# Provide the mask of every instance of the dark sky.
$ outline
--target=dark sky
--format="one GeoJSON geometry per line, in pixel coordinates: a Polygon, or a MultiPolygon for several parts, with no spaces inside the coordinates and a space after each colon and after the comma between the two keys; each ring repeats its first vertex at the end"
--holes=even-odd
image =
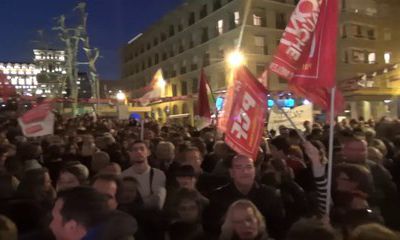
{"type": "MultiPolygon", "coordinates": [[[[88,28],[91,44],[99,48],[102,56],[98,61],[97,66],[102,79],[112,80],[120,78],[120,60],[119,49],[133,37],[144,30],[159,19],[168,12],[180,4],[185,0],[88,0],[87,9],[89,14],[88,23],[88,28]]],[[[0,0],[0,61],[32,61],[33,55],[32,49],[38,46],[36,40],[38,40],[37,30],[44,29],[47,33],[45,38],[47,42],[57,44],[57,41],[53,40],[55,32],[50,30],[55,23],[53,18],[63,14],[67,14],[67,16],[73,16],[73,9],[79,1],[77,0],[0,0]]]]}

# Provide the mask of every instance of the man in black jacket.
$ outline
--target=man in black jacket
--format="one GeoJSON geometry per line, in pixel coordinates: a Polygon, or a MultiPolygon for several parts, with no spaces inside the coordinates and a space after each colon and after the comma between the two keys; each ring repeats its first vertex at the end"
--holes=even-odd
{"type": "Polygon", "coordinates": [[[266,220],[266,224],[270,235],[277,240],[281,239],[285,230],[283,226],[284,210],[282,201],[274,188],[259,184],[255,182],[256,171],[253,160],[244,156],[238,155],[233,158],[229,167],[229,171],[232,179],[231,183],[215,190],[210,196],[210,204],[204,213],[204,227],[207,232],[212,235],[216,235],[219,233],[223,218],[229,206],[234,202],[240,199],[247,199],[253,202],[264,216],[266,220]]]}

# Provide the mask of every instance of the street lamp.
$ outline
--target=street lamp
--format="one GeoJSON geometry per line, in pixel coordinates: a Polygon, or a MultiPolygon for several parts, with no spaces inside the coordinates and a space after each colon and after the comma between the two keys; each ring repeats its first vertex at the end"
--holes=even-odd
{"type": "Polygon", "coordinates": [[[116,95],[117,100],[120,101],[124,101],[126,98],[125,92],[124,94],[122,91],[119,91],[116,95]]]}
{"type": "Polygon", "coordinates": [[[35,93],[37,95],[41,95],[43,92],[43,90],[41,89],[37,89],[35,93]]]}
{"type": "Polygon", "coordinates": [[[228,62],[231,67],[234,68],[238,67],[244,64],[245,60],[244,54],[239,51],[240,50],[236,50],[234,51],[228,55],[228,62]]]}

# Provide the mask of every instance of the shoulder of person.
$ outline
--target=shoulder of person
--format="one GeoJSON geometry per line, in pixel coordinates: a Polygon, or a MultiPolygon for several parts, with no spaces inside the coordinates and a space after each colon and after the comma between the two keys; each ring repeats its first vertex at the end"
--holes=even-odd
{"type": "Polygon", "coordinates": [[[271,186],[268,186],[264,184],[257,184],[256,186],[256,190],[260,192],[261,193],[271,195],[278,195],[278,192],[276,188],[271,186]]]}

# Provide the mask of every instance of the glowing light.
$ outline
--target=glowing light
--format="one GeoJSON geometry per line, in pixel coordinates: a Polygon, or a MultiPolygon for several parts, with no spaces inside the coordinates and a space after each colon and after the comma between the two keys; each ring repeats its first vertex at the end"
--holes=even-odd
{"type": "Polygon", "coordinates": [[[303,102],[304,105],[307,105],[311,103],[309,100],[305,99],[303,102]]]}
{"type": "Polygon", "coordinates": [[[392,100],[388,99],[383,101],[385,102],[384,103],[388,104],[392,102],[392,100]]]}
{"type": "Polygon", "coordinates": [[[235,51],[228,55],[228,62],[230,66],[234,68],[243,65],[245,61],[245,58],[243,54],[239,51],[235,51]]]}
{"type": "Polygon", "coordinates": [[[41,89],[37,89],[35,93],[37,95],[41,95],[43,92],[43,90],[41,89]]]}
{"type": "Polygon", "coordinates": [[[119,91],[116,95],[117,100],[122,101],[124,101],[126,98],[125,92],[124,94],[122,91],[119,91]]]}
{"type": "Polygon", "coordinates": [[[157,82],[157,86],[162,89],[165,88],[166,85],[166,81],[161,77],[160,77],[157,82]]]}

